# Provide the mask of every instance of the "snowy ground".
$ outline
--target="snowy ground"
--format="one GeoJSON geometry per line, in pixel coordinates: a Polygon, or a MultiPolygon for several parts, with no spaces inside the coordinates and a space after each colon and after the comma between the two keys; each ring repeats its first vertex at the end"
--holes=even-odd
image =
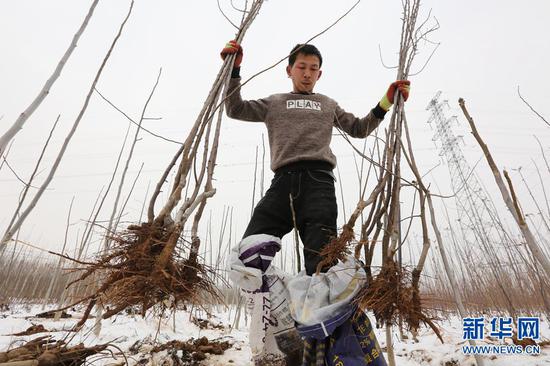
{"type": "MultiPolygon", "coordinates": [[[[149,338],[154,339],[157,335],[157,341],[162,343],[175,339],[184,341],[192,337],[196,339],[204,336],[212,340],[228,340],[234,345],[221,356],[210,356],[204,361],[204,365],[232,365],[244,366],[253,365],[250,361],[250,350],[247,344],[247,330],[243,323],[242,329],[230,330],[228,314],[221,312],[209,320],[214,324],[225,324],[224,329],[202,329],[190,321],[189,313],[181,311],[176,314],[174,331],[172,318],[163,320],[160,325],[157,319],[126,315],[102,322],[102,329],[99,337],[95,336],[91,330],[94,320],[89,320],[86,328],[74,336],[70,344],[83,343],[88,346],[103,343],[112,342],[125,352],[131,366],[136,364],[144,357],[140,354],[132,355],[127,350],[138,341],[149,338]]],[[[430,365],[453,366],[474,364],[472,356],[465,356],[462,352],[462,319],[454,318],[449,321],[439,323],[445,341],[442,345],[431,330],[423,329],[419,336],[419,344],[412,341],[395,341],[396,362],[398,366],[430,365]]],[[[76,317],[57,321],[49,319],[39,319],[32,316],[44,310],[39,306],[27,307],[19,306],[7,311],[0,312],[0,352],[7,350],[9,346],[17,344],[24,340],[32,339],[43,334],[21,337],[7,335],[25,330],[34,324],[41,324],[53,334],[57,340],[68,334],[62,329],[68,329],[77,321],[79,313],[71,313],[76,317]]],[[[521,355],[507,355],[489,356],[485,357],[487,366],[550,366],[550,346],[541,347],[541,352],[539,356],[521,355]]],[[[541,338],[547,341],[550,337],[550,328],[547,320],[541,320],[541,338]]],[[[382,348],[385,346],[385,336],[382,330],[375,330],[382,348]]],[[[111,358],[100,360],[101,364],[120,364],[121,359],[115,361],[111,358]]],[[[152,364],[161,365],[162,354],[158,354],[152,364]]],[[[488,340],[483,344],[500,344],[497,340],[488,340]]]]}

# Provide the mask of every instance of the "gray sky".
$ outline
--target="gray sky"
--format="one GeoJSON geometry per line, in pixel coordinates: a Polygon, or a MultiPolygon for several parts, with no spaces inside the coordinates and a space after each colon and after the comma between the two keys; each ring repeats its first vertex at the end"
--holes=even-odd
{"type": "MultiPolygon", "coordinates": [[[[442,44],[424,71],[412,79],[411,99],[407,102],[408,117],[420,169],[425,172],[440,162],[428,120],[427,104],[439,89],[450,103],[449,115],[458,115],[461,123],[456,132],[465,138],[464,152],[472,165],[481,157],[481,152],[469,134],[457,103],[458,97],[464,97],[481,133],[501,167],[512,169],[520,167],[538,196],[542,198],[541,188],[532,159],[543,169],[544,163],[533,135],[538,136],[550,157],[550,129],[527,108],[517,96],[516,86],[521,86],[522,93],[539,112],[550,118],[548,99],[550,43],[547,26],[550,4],[547,0],[513,1],[423,1],[424,16],[430,9],[442,27],[430,39],[442,44]]],[[[98,89],[125,112],[137,119],[160,66],[164,72],[147,116],[163,118],[146,122],[146,127],[169,138],[182,140],[193,123],[220,66],[219,50],[234,34],[234,28],[219,14],[215,0],[188,2],[168,0],[160,2],[137,1],[131,18],[100,80],[98,89]]],[[[0,1],[0,117],[0,134],[5,131],[34,98],[55,67],[87,11],[91,1],[21,1],[0,1]]],[[[76,195],[69,238],[72,242],[89,214],[100,189],[108,183],[128,122],[95,94],[53,182],[24,226],[20,238],[45,248],[59,249],[63,239],[66,216],[71,198],[76,195]]],[[[338,25],[312,43],[319,47],[324,56],[323,75],[315,91],[331,96],[347,110],[361,116],[366,114],[378,101],[395,77],[395,71],[384,68],[377,53],[380,44],[386,65],[395,64],[401,25],[401,1],[393,0],[382,4],[365,0],[338,25]]],[[[100,1],[86,32],[47,99],[17,136],[8,160],[22,178],[27,179],[57,114],[61,114],[60,124],[50,145],[37,185],[44,177],[81,106],[98,67],[127,10],[130,1],[100,1]]],[[[272,0],[266,2],[244,41],[243,77],[248,77],[286,55],[294,44],[304,41],[325,28],[352,5],[354,1],[272,0]]],[[[264,125],[233,121],[225,118],[215,185],[218,193],[209,203],[216,233],[224,205],[234,207],[234,235],[240,237],[250,215],[255,151],[266,131],[264,125]]],[[[129,187],[143,161],[144,169],[128,206],[126,220],[137,222],[148,183],[155,184],[178,146],[144,134],[137,146],[127,183],[129,187]]],[[[338,158],[344,188],[347,217],[357,200],[357,179],[351,149],[342,138],[335,136],[332,147],[338,158]]],[[[247,84],[242,95],[250,99],[291,90],[282,64],[247,84]]],[[[22,186],[5,166],[0,172],[0,231],[4,230],[13,211],[22,186]]],[[[447,165],[441,164],[430,178],[436,180],[442,191],[450,192],[447,165]]],[[[526,210],[532,205],[516,172],[511,172],[526,210]]],[[[485,163],[481,161],[478,171],[489,189],[495,191],[485,163]]],[[[433,49],[427,43],[417,58],[416,64],[419,69],[433,49]]],[[[238,16],[225,0],[219,0],[228,15],[238,22],[238,16]]],[[[102,220],[108,218],[112,204],[107,204],[101,215],[102,220]]],[[[500,196],[493,195],[500,208],[500,196]]],[[[267,172],[266,186],[272,176],[267,172]]],[[[361,148],[362,140],[353,140],[361,148]]]]}

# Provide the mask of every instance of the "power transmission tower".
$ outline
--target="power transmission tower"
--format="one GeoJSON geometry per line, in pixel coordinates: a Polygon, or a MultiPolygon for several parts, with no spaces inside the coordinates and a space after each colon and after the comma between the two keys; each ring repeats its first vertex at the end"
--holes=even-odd
{"type": "Polygon", "coordinates": [[[465,158],[460,146],[463,141],[462,136],[454,134],[453,125],[458,125],[457,116],[447,117],[446,112],[450,109],[447,100],[440,100],[441,92],[440,90],[425,108],[432,112],[428,122],[435,131],[432,140],[438,144],[440,149],[439,155],[445,159],[449,170],[453,192],[455,196],[458,218],[463,236],[468,245],[484,245],[507,242],[506,234],[493,202],[470,165],[465,158]]]}
{"type": "Polygon", "coordinates": [[[517,236],[517,232],[510,229],[498,215],[497,210],[486,189],[479,178],[465,158],[460,145],[463,141],[462,136],[454,134],[453,127],[458,124],[457,116],[447,117],[446,113],[450,108],[446,100],[440,100],[442,91],[438,91],[425,109],[432,112],[428,122],[434,130],[433,140],[440,149],[439,155],[446,161],[450,175],[452,188],[455,195],[458,222],[463,240],[462,245],[455,246],[457,252],[467,264],[474,264],[462,275],[464,290],[472,290],[476,296],[488,289],[474,277],[483,278],[487,275],[494,277],[492,283],[497,286],[503,296],[500,304],[505,306],[512,317],[516,316],[518,305],[522,307],[522,300],[517,297],[517,293],[525,293],[525,289],[531,287],[539,294],[546,309],[550,309],[543,278],[528,277],[524,275],[534,267],[534,258],[526,249],[522,239],[517,236]]]}
{"type": "Polygon", "coordinates": [[[457,246],[458,254],[469,264],[475,264],[475,268],[469,268],[466,274],[469,278],[463,278],[462,283],[471,290],[478,293],[484,289],[475,284],[475,277],[479,277],[484,272],[490,275],[499,286],[510,315],[515,314],[515,308],[509,288],[502,285],[506,283],[510,284],[510,274],[506,268],[512,267],[514,282],[521,283],[520,275],[515,266],[509,266],[515,261],[512,247],[518,249],[509,235],[497,213],[497,209],[477,175],[467,161],[461,149],[462,136],[456,135],[453,131],[453,126],[458,124],[457,116],[447,117],[446,113],[450,108],[446,100],[440,101],[441,92],[438,92],[425,109],[432,111],[428,122],[434,130],[433,141],[440,146],[440,155],[446,160],[449,171],[457,209],[457,219],[463,239],[463,246],[457,246]]]}

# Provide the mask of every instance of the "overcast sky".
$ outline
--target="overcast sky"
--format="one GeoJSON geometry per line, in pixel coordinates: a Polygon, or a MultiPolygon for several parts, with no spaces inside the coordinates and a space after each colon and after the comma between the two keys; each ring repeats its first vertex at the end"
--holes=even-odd
{"type": "MultiPolygon", "coordinates": [[[[514,169],[520,167],[538,198],[544,197],[533,161],[542,169],[545,165],[533,135],[537,135],[550,157],[550,128],[537,118],[517,97],[517,86],[533,106],[549,120],[550,50],[547,21],[550,5],[548,0],[506,1],[465,1],[423,1],[423,19],[430,11],[442,27],[430,38],[441,45],[423,72],[412,78],[412,89],[407,111],[418,163],[424,173],[441,162],[425,108],[439,89],[450,104],[448,115],[460,116],[456,133],[464,136],[463,152],[473,166],[482,155],[467,129],[456,100],[463,96],[499,166],[514,169]]],[[[236,33],[233,27],[220,15],[215,1],[164,1],[136,1],[133,13],[99,83],[98,89],[122,110],[137,119],[160,67],[164,70],[147,116],[163,119],[146,121],[147,128],[172,139],[183,140],[195,119],[221,65],[219,50],[236,33]]],[[[88,10],[91,1],[76,0],[28,1],[0,1],[0,118],[0,135],[6,130],[35,97],[61,57],[88,10]]],[[[69,239],[73,243],[103,186],[107,185],[129,122],[95,94],[52,184],[23,228],[20,238],[44,248],[59,249],[63,238],[67,212],[71,199],[75,196],[69,239]]],[[[333,29],[312,42],[324,54],[323,75],[315,91],[331,96],[345,109],[362,117],[376,104],[395,77],[395,70],[385,68],[380,61],[378,46],[387,65],[395,64],[401,26],[401,0],[374,2],[365,0],[333,29]]],[[[83,103],[94,76],[129,6],[129,1],[100,1],[90,24],[51,93],[16,138],[7,160],[21,178],[28,178],[57,114],[62,115],[36,184],[40,184],[83,103]]],[[[243,77],[248,77],[286,55],[295,44],[304,41],[325,28],[356,1],[267,0],[244,40],[243,77]]],[[[233,206],[234,236],[241,237],[250,214],[255,152],[266,132],[264,125],[224,120],[216,177],[217,194],[208,204],[204,224],[211,212],[216,233],[224,206],[233,206]]],[[[144,167],[126,211],[127,221],[137,221],[149,182],[153,187],[178,146],[142,133],[129,171],[126,193],[143,161],[144,167]]],[[[341,138],[335,136],[332,147],[337,156],[345,194],[346,216],[357,202],[357,179],[350,146],[341,138]]],[[[282,64],[252,81],[242,91],[249,100],[292,89],[282,64]]],[[[0,172],[0,229],[3,233],[15,207],[22,185],[5,166],[0,172]]],[[[448,194],[451,190],[447,165],[442,163],[429,178],[448,194]]],[[[527,212],[532,205],[517,173],[511,172],[527,212]]],[[[496,191],[483,160],[477,170],[489,190],[496,191]]],[[[433,48],[427,43],[416,59],[417,70],[423,65],[433,48]]],[[[228,15],[237,22],[240,15],[231,9],[229,1],[219,0],[228,15]]],[[[101,219],[109,218],[112,202],[103,209],[101,219]]],[[[343,219],[343,204],[339,193],[340,225],[343,219]]],[[[501,209],[500,196],[492,195],[501,209]]],[[[362,147],[362,140],[354,140],[356,146],[362,147]]],[[[272,173],[266,172],[266,186],[272,173]]]]}

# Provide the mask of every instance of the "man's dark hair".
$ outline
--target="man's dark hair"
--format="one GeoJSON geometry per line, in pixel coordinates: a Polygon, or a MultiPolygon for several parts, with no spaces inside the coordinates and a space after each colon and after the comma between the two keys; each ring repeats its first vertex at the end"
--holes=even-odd
{"type": "Polygon", "coordinates": [[[297,44],[292,50],[289,57],[289,66],[293,66],[298,54],[309,55],[313,55],[319,58],[319,67],[323,66],[322,65],[322,57],[320,52],[314,45],[308,44],[297,44]]]}

